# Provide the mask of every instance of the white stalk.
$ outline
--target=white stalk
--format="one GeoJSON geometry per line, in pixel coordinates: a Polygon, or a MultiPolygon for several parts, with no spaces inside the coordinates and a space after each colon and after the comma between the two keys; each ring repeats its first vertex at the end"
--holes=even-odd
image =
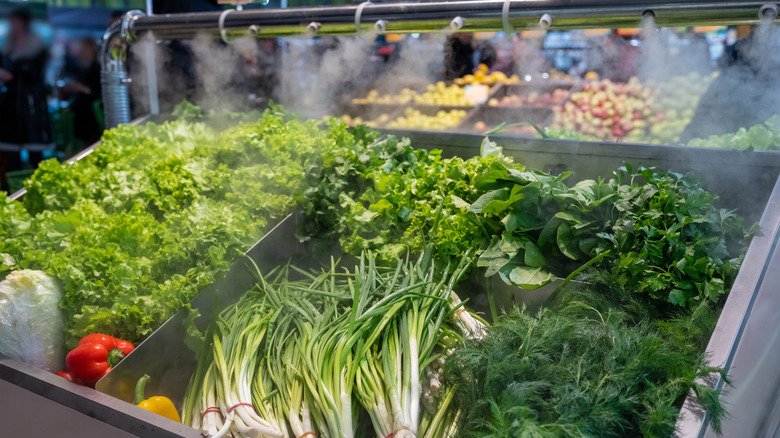
{"type": "Polygon", "coordinates": [[[295,437],[299,437],[306,432],[309,432],[305,428],[301,423],[298,416],[298,412],[296,412],[294,408],[290,408],[288,415],[288,419],[294,435],[295,437]]]}
{"type": "Polygon", "coordinates": [[[419,368],[419,358],[418,343],[416,337],[412,336],[410,339],[410,354],[411,376],[410,407],[409,418],[410,422],[409,426],[414,432],[411,434],[416,435],[416,431],[418,426],[419,416],[420,392],[420,388],[419,377],[420,373],[419,368]]]}
{"type": "Polygon", "coordinates": [[[302,403],[301,414],[303,428],[305,429],[305,432],[314,431],[311,419],[310,410],[308,407],[308,404],[306,400],[306,396],[304,395],[302,403]]]}
{"type": "Polygon", "coordinates": [[[352,406],[351,408],[351,396],[344,391],[343,379],[342,381],[341,390],[341,400],[342,422],[343,431],[346,438],[353,438],[352,406]]]}

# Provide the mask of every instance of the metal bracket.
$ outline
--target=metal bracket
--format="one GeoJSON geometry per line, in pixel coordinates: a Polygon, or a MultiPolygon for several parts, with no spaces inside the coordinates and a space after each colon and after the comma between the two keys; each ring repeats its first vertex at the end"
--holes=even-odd
{"type": "Polygon", "coordinates": [[[516,32],[509,20],[509,13],[511,2],[513,0],[504,0],[502,11],[502,20],[504,35],[508,37],[512,34],[516,32]]]}
{"type": "Polygon", "coordinates": [[[356,31],[359,32],[361,31],[361,26],[360,28],[362,12],[366,5],[371,4],[370,0],[364,2],[360,3],[357,8],[355,14],[355,23],[356,31]]]}
{"type": "Polygon", "coordinates": [[[138,18],[146,16],[146,14],[139,10],[131,10],[123,16],[121,23],[120,31],[119,36],[122,41],[128,44],[134,43],[137,39],[137,36],[133,29],[133,24],[138,18]]]}
{"type": "Polygon", "coordinates": [[[224,43],[228,44],[229,42],[226,31],[224,27],[225,20],[226,16],[235,11],[232,9],[226,9],[220,14],[218,22],[219,33],[221,38],[224,43]]]}

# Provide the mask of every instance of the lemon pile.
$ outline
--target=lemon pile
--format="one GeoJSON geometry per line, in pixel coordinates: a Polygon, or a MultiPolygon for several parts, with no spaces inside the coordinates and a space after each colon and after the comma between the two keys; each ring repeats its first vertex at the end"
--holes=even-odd
{"type": "Polygon", "coordinates": [[[428,85],[427,91],[414,97],[415,103],[425,105],[448,106],[473,106],[476,104],[466,99],[464,88],[457,85],[452,85],[448,86],[443,82],[438,82],[433,85],[428,85]]]}
{"type": "Polygon", "coordinates": [[[446,130],[458,126],[465,117],[467,113],[463,110],[439,111],[432,117],[412,108],[407,108],[402,116],[387,124],[386,128],[391,129],[415,129],[437,131],[446,130]]]}

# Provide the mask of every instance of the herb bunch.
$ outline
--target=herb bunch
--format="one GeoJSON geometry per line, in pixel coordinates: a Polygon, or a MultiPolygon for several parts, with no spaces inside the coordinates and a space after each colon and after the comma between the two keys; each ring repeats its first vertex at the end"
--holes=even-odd
{"type": "Polygon", "coordinates": [[[674,431],[682,401],[692,390],[716,431],[725,415],[725,409],[718,398],[720,394],[705,383],[722,372],[706,364],[702,351],[718,315],[706,302],[692,310],[662,317],[644,296],[601,283],[597,286],[572,286],[565,290],[563,302],[534,314],[517,308],[488,329],[488,336],[480,342],[464,341],[447,362],[447,378],[457,382],[456,403],[461,410],[458,426],[459,437],[501,437],[530,436],[546,438],[570,436],[630,437],[669,437],[674,431]]]}

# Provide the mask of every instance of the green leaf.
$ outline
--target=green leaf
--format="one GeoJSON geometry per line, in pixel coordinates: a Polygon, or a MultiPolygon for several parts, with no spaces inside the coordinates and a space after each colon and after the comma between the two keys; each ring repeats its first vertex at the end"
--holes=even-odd
{"type": "Polygon", "coordinates": [[[684,307],[687,303],[691,295],[690,292],[684,290],[678,289],[673,289],[669,294],[667,301],[671,304],[684,307]]]}
{"type": "Polygon", "coordinates": [[[482,142],[480,149],[480,155],[482,158],[486,158],[490,156],[495,156],[501,154],[502,148],[498,146],[495,142],[490,141],[488,137],[485,137],[482,142]]]}
{"type": "Polygon", "coordinates": [[[553,218],[545,225],[541,232],[536,245],[546,253],[554,251],[557,247],[556,236],[558,227],[562,222],[562,220],[557,218],[553,218]]]}
{"type": "Polygon", "coordinates": [[[551,273],[546,271],[541,268],[534,268],[523,266],[518,266],[511,270],[509,274],[509,278],[512,283],[526,289],[532,290],[545,285],[552,281],[554,277],[551,273]]]}
{"type": "Polygon", "coordinates": [[[574,237],[568,224],[562,222],[557,229],[557,244],[560,251],[567,257],[573,260],[577,260],[581,257],[578,248],[578,242],[574,237]]]}
{"type": "Polygon", "coordinates": [[[487,268],[485,276],[489,277],[499,272],[499,270],[509,262],[509,258],[501,248],[501,241],[495,241],[479,258],[477,261],[477,266],[487,268]]]}
{"type": "Polygon", "coordinates": [[[557,212],[554,216],[565,221],[578,225],[582,223],[580,218],[578,216],[574,216],[572,213],[566,212],[557,212]]]}
{"type": "Polygon", "coordinates": [[[492,190],[512,184],[509,180],[509,172],[507,168],[504,164],[496,162],[491,164],[483,174],[477,178],[474,184],[476,189],[480,191],[492,190]]]}
{"type": "Polygon", "coordinates": [[[546,260],[544,256],[538,247],[532,242],[529,241],[524,244],[525,253],[524,256],[524,263],[531,267],[541,267],[546,265],[546,260]]]}
{"type": "Polygon", "coordinates": [[[703,294],[705,297],[714,302],[718,302],[721,295],[725,293],[725,286],[723,280],[719,278],[713,278],[705,283],[703,294]]]}
{"type": "Polygon", "coordinates": [[[450,199],[453,204],[456,208],[463,209],[469,209],[471,205],[465,201],[461,198],[455,195],[451,195],[450,199]]]}
{"type": "Polygon", "coordinates": [[[525,232],[542,228],[540,224],[540,217],[521,211],[515,211],[510,213],[501,220],[505,225],[506,231],[511,233],[516,231],[525,232]]]}
{"type": "Polygon", "coordinates": [[[503,188],[490,191],[479,197],[470,207],[469,211],[476,213],[483,213],[485,214],[498,213],[506,208],[506,200],[509,199],[510,192],[510,188],[503,188]]]}
{"type": "Polygon", "coordinates": [[[371,222],[372,220],[378,216],[379,216],[379,213],[368,210],[364,210],[361,214],[353,216],[353,219],[360,222],[367,223],[371,222]]]}
{"type": "Polygon", "coordinates": [[[526,246],[525,243],[521,243],[520,239],[508,233],[504,233],[501,238],[499,245],[500,249],[510,258],[517,254],[518,251],[526,246]]]}

